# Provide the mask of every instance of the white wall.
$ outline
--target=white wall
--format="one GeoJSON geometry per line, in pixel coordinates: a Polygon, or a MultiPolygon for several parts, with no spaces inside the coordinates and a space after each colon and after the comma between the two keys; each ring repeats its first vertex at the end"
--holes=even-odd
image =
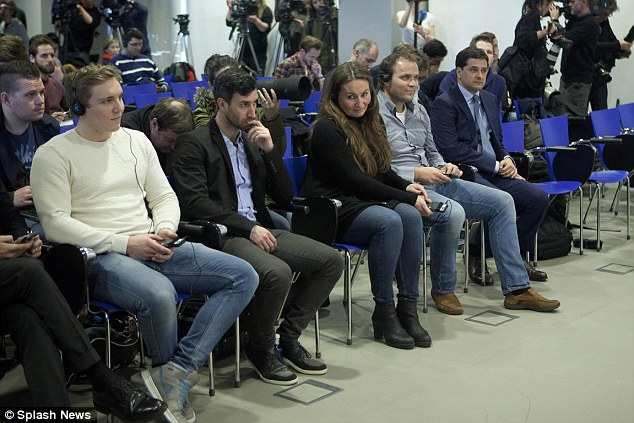
{"type": "MultiPolygon", "coordinates": [[[[190,16],[190,38],[193,50],[193,60],[198,74],[202,73],[205,60],[213,53],[232,54],[234,44],[227,39],[230,31],[225,25],[226,0],[139,0],[150,8],[149,28],[152,47],[158,65],[163,68],[171,62],[178,27],[171,20],[178,13],[188,12],[190,16]]],[[[467,44],[473,35],[483,31],[495,32],[500,42],[501,50],[512,43],[515,24],[519,19],[523,0],[429,0],[429,10],[435,15],[437,22],[437,37],[446,44],[449,54],[442,67],[443,71],[452,69],[455,54],[467,44]]],[[[347,60],[353,42],[360,38],[367,37],[375,39],[379,44],[381,59],[401,40],[393,20],[394,12],[404,7],[404,0],[340,0],[339,34],[340,60],[347,60]]],[[[609,85],[609,104],[614,105],[618,97],[623,102],[634,102],[634,84],[630,83],[634,67],[634,57],[628,60],[619,60],[613,72],[614,79],[609,85]]],[[[17,4],[26,11],[29,25],[29,35],[50,31],[50,6],[53,0],[17,0],[17,4]]],[[[612,26],[618,37],[624,36],[634,22],[634,0],[619,0],[620,9],[611,19],[612,26]]],[[[101,39],[108,33],[108,26],[104,24],[99,28],[101,39]]],[[[269,38],[271,49],[274,43],[276,31],[272,31],[269,38]]],[[[96,40],[94,52],[99,52],[101,42],[96,40]]],[[[268,0],[269,6],[274,9],[275,0],[268,0]]],[[[554,77],[554,84],[558,86],[558,78],[554,77]]]]}

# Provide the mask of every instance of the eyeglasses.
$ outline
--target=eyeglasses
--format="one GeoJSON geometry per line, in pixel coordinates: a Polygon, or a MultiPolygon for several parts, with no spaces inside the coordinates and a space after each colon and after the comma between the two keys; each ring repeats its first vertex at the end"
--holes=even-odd
{"type": "Polygon", "coordinates": [[[128,43],[128,46],[135,47],[139,47],[143,45],[143,42],[138,42],[140,43],[128,43]]]}

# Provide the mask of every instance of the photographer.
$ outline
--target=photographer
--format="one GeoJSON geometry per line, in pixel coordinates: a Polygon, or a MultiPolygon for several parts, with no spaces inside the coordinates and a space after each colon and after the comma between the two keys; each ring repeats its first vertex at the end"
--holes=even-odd
{"type": "Polygon", "coordinates": [[[125,0],[126,4],[121,17],[122,28],[126,32],[135,27],[143,33],[143,46],[141,52],[142,55],[151,56],[151,50],[148,37],[147,25],[149,12],[147,7],[133,0],[125,0]]]}
{"type": "MultiPolygon", "coordinates": [[[[406,0],[408,4],[404,10],[397,12],[396,17],[396,22],[401,29],[402,35],[402,41],[409,44],[414,44],[414,34],[418,34],[417,39],[417,47],[421,48],[429,41],[435,39],[435,21],[433,15],[425,10],[419,9],[419,15],[417,19],[414,19],[415,7],[415,1],[410,0],[406,0]]],[[[419,4],[421,0],[417,0],[419,4]]]]}
{"type": "MultiPolygon", "coordinates": [[[[68,24],[68,33],[64,34],[63,44],[66,49],[67,54],[64,58],[65,63],[70,61],[83,65],[90,63],[90,52],[94,38],[94,30],[99,26],[101,17],[99,10],[94,4],[94,0],[81,0],[75,4],[69,0],[61,0],[62,7],[68,8],[69,17],[63,16],[55,22],[56,29],[61,29],[63,24],[68,24]]],[[[53,7],[57,7],[55,3],[53,7]]]]}
{"type": "Polygon", "coordinates": [[[550,105],[556,115],[568,113],[578,116],[586,116],[588,112],[588,100],[594,74],[595,52],[600,29],[598,24],[592,15],[589,5],[589,0],[570,0],[568,4],[570,9],[570,19],[567,24],[565,34],[552,35],[551,40],[563,49],[560,86],[561,98],[558,105],[550,105]]]}
{"type": "MultiPolygon", "coordinates": [[[[554,23],[559,17],[559,9],[554,6],[552,0],[525,0],[522,9],[522,16],[515,28],[515,37],[513,45],[517,47],[519,51],[527,60],[536,60],[545,59],[547,55],[546,43],[548,36],[554,33],[557,29],[554,23]],[[546,27],[542,27],[541,18],[548,13],[551,19],[546,27]]],[[[510,94],[516,98],[534,98],[541,97],[546,83],[546,78],[541,78],[538,80],[535,78],[524,78],[510,94]]]]}
{"type": "Polygon", "coordinates": [[[246,20],[246,25],[247,33],[252,42],[256,57],[254,58],[245,36],[242,55],[242,61],[250,70],[255,71],[259,74],[263,73],[266,66],[268,43],[267,37],[270,30],[273,19],[273,14],[270,8],[266,4],[265,0],[227,0],[228,11],[226,17],[226,25],[230,27],[238,26],[239,31],[243,31],[241,19],[246,20]],[[247,15],[245,16],[240,16],[244,5],[247,15]],[[236,15],[236,9],[240,10],[236,15]]]}
{"type": "Polygon", "coordinates": [[[605,10],[599,15],[595,17],[601,29],[595,52],[595,71],[589,96],[589,100],[593,111],[607,109],[608,91],[607,85],[612,79],[610,73],[615,64],[615,60],[631,55],[631,45],[625,41],[619,41],[612,29],[610,25],[609,18],[618,8],[616,0],[610,0],[609,8],[605,10]]]}
{"type": "Polygon", "coordinates": [[[323,43],[322,53],[320,57],[321,70],[326,73],[337,66],[338,62],[338,49],[337,45],[338,35],[338,10],[334,6],[332,0],[313,0],[308,6],[309,16],[304,27],[303,37],[312,36],[320,39],[323,43]]]}

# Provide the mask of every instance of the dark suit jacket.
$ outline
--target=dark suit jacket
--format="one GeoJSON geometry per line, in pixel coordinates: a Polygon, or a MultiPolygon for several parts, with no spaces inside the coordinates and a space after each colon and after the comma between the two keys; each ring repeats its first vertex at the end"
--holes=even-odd
{"type": "MultiPolygon", "coordinates": [[[[180,203],[182,218],[186,220],[204,219],[225,225],[231,234],[248,238],[252,229],[257,223],[238,214],[238,201],[234,174],[228,151],[221,133],[214,118],[209,123],[179,137],[176,144],[173,166],[175,189],[180,203]]],[[[275,228],[265,204],[265,194],[269,195],[278,204],[289,204],[293,196],[293,183],[279,151],[275,148],[269,154],[262,154],[256,144],[246,141],[245,148],[250,169],[252,184],[252,195],[258,223],[267,228],[275,228]]]]}
{"type": "Polygon", "coordinates": [[[15,239],[27,233],[27,227],[17,208],[14,207],[13,202],[10,197],[1,181],[0,182],[0,235],[12,235],[15,239]]]}
{"type": "MultiPolygon", "coordinates": [[[[468,164],[477,167],[479,172],[493,175],[495,171],[495,160],[477,151],[478,145],[478,139],[476,125],[469,107],[457,84],[438,97],[434,103],[431,118],[431,128],[434,139],[439,151],[447,162],[468,164]]],[[[502,160],[508,153],[502,145],[502,139],[497,100],[494,95],[482,89],[480,93],[483,107],[491,130],[490,140],[496,155],[496,161],[502,160]]]]}

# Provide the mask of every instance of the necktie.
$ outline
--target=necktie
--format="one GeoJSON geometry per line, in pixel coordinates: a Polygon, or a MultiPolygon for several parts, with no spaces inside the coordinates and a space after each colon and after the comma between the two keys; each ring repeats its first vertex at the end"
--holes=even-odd
{"type": "Polygon", "coordinates": [[[474,113],[474,118],[476,122],[477,126],[478,139],[481,145],[483,154],[490,156],[495,160],[496,156],[490,141],[490,137],[485,120],[485,116],[482,110],[480,97],[478,95],[474,95],[472,98],[474,113]]]}

